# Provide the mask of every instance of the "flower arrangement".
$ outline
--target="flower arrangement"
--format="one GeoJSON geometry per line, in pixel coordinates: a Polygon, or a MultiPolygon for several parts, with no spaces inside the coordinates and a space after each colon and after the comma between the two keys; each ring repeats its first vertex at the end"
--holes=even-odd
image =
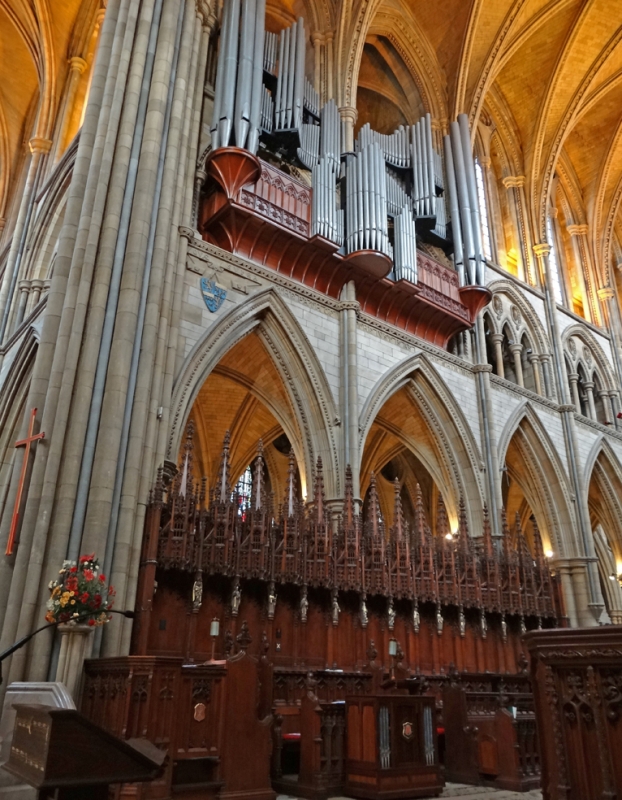
{"type": "Polygon", "coordinates": [[[50,582],[49,587],[51,595],[47,603],[47,612],[45,618],[50,623],[59,622],[68,623],[77,622],[86,623],[90,626],[103,625],[111,618],[106,612],[113,606],[115,592],[112,586],[106,586],[106,577],[99,572],[99,563],[94,554],[81,556],[78,562],[72,561],[65,561],[59,573],[59,578],[50,582]]]}

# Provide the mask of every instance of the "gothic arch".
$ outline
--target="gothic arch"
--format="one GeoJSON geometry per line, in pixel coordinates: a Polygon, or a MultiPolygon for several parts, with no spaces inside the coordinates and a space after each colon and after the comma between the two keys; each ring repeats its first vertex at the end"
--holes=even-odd
{"type": "Polygon", "coordinates": [[[518,291],[512,282],[503,278],[492,282],[488,286],[494,297],[495,294],[505,295],[518,310],[524,323],[517,324],[507,313],[503,313],[498,323],[498,330],[502,331],[505,324],[509,323],[511,328],[520,339],[523,331],[527,333],[536,352],[540,354],[548,354],[550,350],[548,339],[543,326],[534,309],[518,291]]]}
{"type": "Polygon", "coordinates": [[[381,378],[368,397],[359,416],[361,462],[363,462],[365,448],[373,425],[388,402],[403,391],[421,418],[430,440],[431,456],[423,453],[414,439],[406,434],[399,424],[383,423],[386,429],[408,449],[416,454],[438,485],[446,487],[447,493],[443,495],[449,514],[456,517],[460,495],[465,498],[470,528],[473,532],[481,530],[483,505],[485,495],[482,478],[482,462],[479,448],[462,410],[450,390],[424,354],[417,354],[399,363],[381,378]]]}
{"type": "Polygon", "coordinates": [[[524,401],[509,418],[498,442],[499,464],[505,464],[511,478],[515,480],[522,491],[534,514],[544,538],[549,540],[552,550],[557,554],[571,556],[574,547],[568,536],[575,528],[569,487],[566,472],[548,432],[529,401],[524,401]],[[508,457],[512,463],[508,465],[508,457]]]}
{"type": "Polygon", "coordinates": [[[594,370],[599,373],[601,379],[605,381],[608,388],[615,386],[616,382],[614,378],[611,365],[600,344],[592,333],[584,326],[576,324],[565,329],[562,335],[562,342],[564,351],[568,351],[568,344],[571,338],[576,335],[589,350],[594,360],[594,366],[589,366],[583,362],[589,374],[593,374],[594,370]]]}
{"type": "Polygon", "coordinates": [[[337,416],[335,404],[323,370],[304,332],[290,310],[276,291],[269,289],[255,295],[223,316],[197,343],[188,356],[176,380],[173,392],[171,415],[172,422],[169,437],[167,458],[175,459],[190,410],[202,386],[227,352],[253,331],[257,333],[274,364],[280,376],[289,400],[295,425],[290,425],[291,440],[302,476],[311,476],[318,455],[322,457],[325,468],[325,484],[328,497],[338,496],[342,489],[339,484],[338,454],[339,450],[332,427],[337,416]]]}
{"type": "Polygon", "coordinates": [[[585,468],[585,484],[588,495],[588,503],[592,520],[592,528],[596,524],[601,524],[605,530],[618,559],[622,563],[622,464],[605,438],[602,434],[591,449],[585,468]],[[594,481],[598,489],[598,501],[596,503],[592,491],[594,481]]]}

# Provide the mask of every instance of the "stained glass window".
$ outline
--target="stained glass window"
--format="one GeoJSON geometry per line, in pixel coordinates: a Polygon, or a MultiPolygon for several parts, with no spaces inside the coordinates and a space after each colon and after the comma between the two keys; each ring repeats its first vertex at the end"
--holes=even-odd
{"type": "Polygon", "coordinates": [[[250,509],[251,502],[252,480],[252,475],[250,466],[249,465],[239,478],[234,491],[234,495],[237,500],[238,506],[237,514],[244,519],[248,510],[250,509]]]}

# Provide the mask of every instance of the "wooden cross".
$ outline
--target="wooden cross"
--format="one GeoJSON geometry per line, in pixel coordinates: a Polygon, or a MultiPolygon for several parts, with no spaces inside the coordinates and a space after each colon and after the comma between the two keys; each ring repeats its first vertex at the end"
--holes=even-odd
{"type": "Polygon", "coordinates": [[[13,552],[19,519],[19,513],[28,464],[31,445],[32,443],[44,438],[44,432],[34,435],[33,433],[37,408],[32,409],[27,438],[15,442],[15,448],[25,446],[25,450],[12,519],[5,555],[11,555],[13,552]]]}

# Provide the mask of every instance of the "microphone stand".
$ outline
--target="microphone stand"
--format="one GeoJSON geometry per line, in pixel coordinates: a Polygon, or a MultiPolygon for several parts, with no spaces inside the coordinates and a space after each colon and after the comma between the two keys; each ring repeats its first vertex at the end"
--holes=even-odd
{"type": "MultiPolygon", "coordinates": [[[[2,682],[2,673],[1,662],[25,645],[29,641],[37,634],[45,629],[54,628],[61,624],[66,624],[67,621],[61,621],[59,620],[52,623],[48,623],[44,625],[20,639],[7,649],[0,654],[0,685],[2,682]]],[[[108,614],[117,613],[129,619],[133,619],[135,615],[134,611],[128,610],[123,611],[112,609],[107,609],[104,613],[108,614]]],[[[69,621],[76,622],[82,622],[97,614],[102,613],[99,611],[97,612],[87,612],[69,621]]]]}

